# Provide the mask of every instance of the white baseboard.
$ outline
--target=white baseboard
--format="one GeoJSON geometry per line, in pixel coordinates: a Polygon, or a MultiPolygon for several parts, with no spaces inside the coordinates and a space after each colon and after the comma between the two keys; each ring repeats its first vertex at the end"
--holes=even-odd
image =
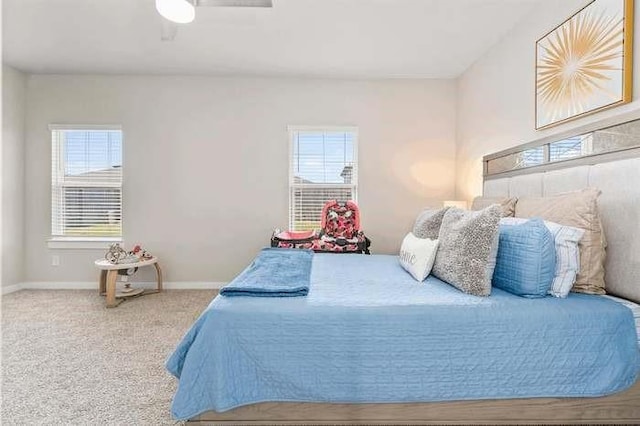
{"type": "MultiPolygon", "coordinates": [[[[220,289],[228,283],[226,282],[208,282],[186,281],[178,281],[174,282],[169,282],[163,283],[163,287],[167,289],[180,290],[212,289],[220,289]]],[[[156,288],[156,282],[149,282],[144,284],[149,286],[149,288],[156,288]]]]}
{"type": "MultiPolygon", "coordinates": [[[[36,282],[25,282],[10,286],[2,287],[2,294],[8,294],[16,291],[30,289],[65,290],[97,290],[98,286],[97,281],[85,282],[57,282],[40,281],[36,282]]],[[[163,282],[163,288],[169,290],[183,290],[206,289],[219,289],[227,283],[223,282],[209,282],[187,281],[177,281],[175,282],[163,282]]],[[[132,284],[137,287],[147,288],[151,289],[156,288],[156,282],[137,282],[133,281],[132,284]]]]}
{"type": "Polygon", "coordinates": [[[18,291],[22,289],[22,285],[21,283],[13,285],[5,286],[4,285],[1,289],[1,294],[9,294],[18,291]]]}

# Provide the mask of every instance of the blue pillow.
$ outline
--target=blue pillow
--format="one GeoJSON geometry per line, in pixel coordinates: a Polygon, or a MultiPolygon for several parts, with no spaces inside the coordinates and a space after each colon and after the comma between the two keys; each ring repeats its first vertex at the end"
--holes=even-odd
{"type": "Polygon", "coordinates": [[[535,298],[546,296],[554,279],[556,266],[556,254],[554,238],[541,219],[533,219],[519,225],[500,225],[499,232],[499,241],[496,265],[491,284],[496,287],[520,296],[535,298]]]}

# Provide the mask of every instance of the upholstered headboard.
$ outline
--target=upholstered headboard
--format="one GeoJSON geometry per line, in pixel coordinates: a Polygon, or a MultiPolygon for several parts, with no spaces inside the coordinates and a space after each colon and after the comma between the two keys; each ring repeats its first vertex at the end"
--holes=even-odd
{"type": "Polygon", "coordinates": [[[546,196],[587,187],[594,187],[600,189],[602,193],[598,200],[600,212],[607,242],[606,274],[605,279],[607,292],[640,303],[640,157],[627,159],[519,175],[508,177],[496,177],[484,180],[484,196],[509,196],[513,197],[536,196],[546,196]]]}

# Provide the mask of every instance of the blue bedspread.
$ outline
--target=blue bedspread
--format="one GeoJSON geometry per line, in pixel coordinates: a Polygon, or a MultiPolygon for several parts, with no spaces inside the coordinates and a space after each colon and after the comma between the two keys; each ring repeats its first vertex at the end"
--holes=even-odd
{"type": "Polygon", "coordinates": [[[310,292],[305,298],[216,298],[196,322],[167,362],[167,369],[180,380],[171,410],[176,419],[188,419],[208,410],[223,411],[246,404],[268,401],[357,402],[403,402],[538,397],[601,396],[625,389],[635,382],[640,365],[640,357],[632,313],[629,309],[605,297],[571,293],[567,299],[552,298],[526,299],[495,289],[487,299],[466,295],[432,277],[421,283],[416,282],[398,264],[396,257],[316,254],[313,261],[310,292]]]}
{"type": "Polygon", "coordinates": [[[273,248],[264,248],[245,270],[227,285],[220,290],[220,294],[228,297],[237,296],[278,297],[304,296],[308,294],[313,256],[314,252],[310,250],[273,248]]]}

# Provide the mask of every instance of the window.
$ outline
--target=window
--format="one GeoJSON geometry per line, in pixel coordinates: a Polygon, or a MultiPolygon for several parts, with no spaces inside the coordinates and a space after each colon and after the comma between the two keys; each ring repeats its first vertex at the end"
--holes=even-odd
{"type": "Polygon", "coordinates": [[[300,230],[319,229],[321,225],[321,213],[325,202],[334,199],[340,202],[352,200],[357,202],[357,129],[352,127],[346,128],[323,128],[289,127],[291,150],[289,186],[289,230],[300,230]]]}
{"type": "Polygon", "coordinates": [[[122,232],[122,130],[117,126],[51,126],[52,143],[52,240],[69,239],[121,240],[122,232]]]}

